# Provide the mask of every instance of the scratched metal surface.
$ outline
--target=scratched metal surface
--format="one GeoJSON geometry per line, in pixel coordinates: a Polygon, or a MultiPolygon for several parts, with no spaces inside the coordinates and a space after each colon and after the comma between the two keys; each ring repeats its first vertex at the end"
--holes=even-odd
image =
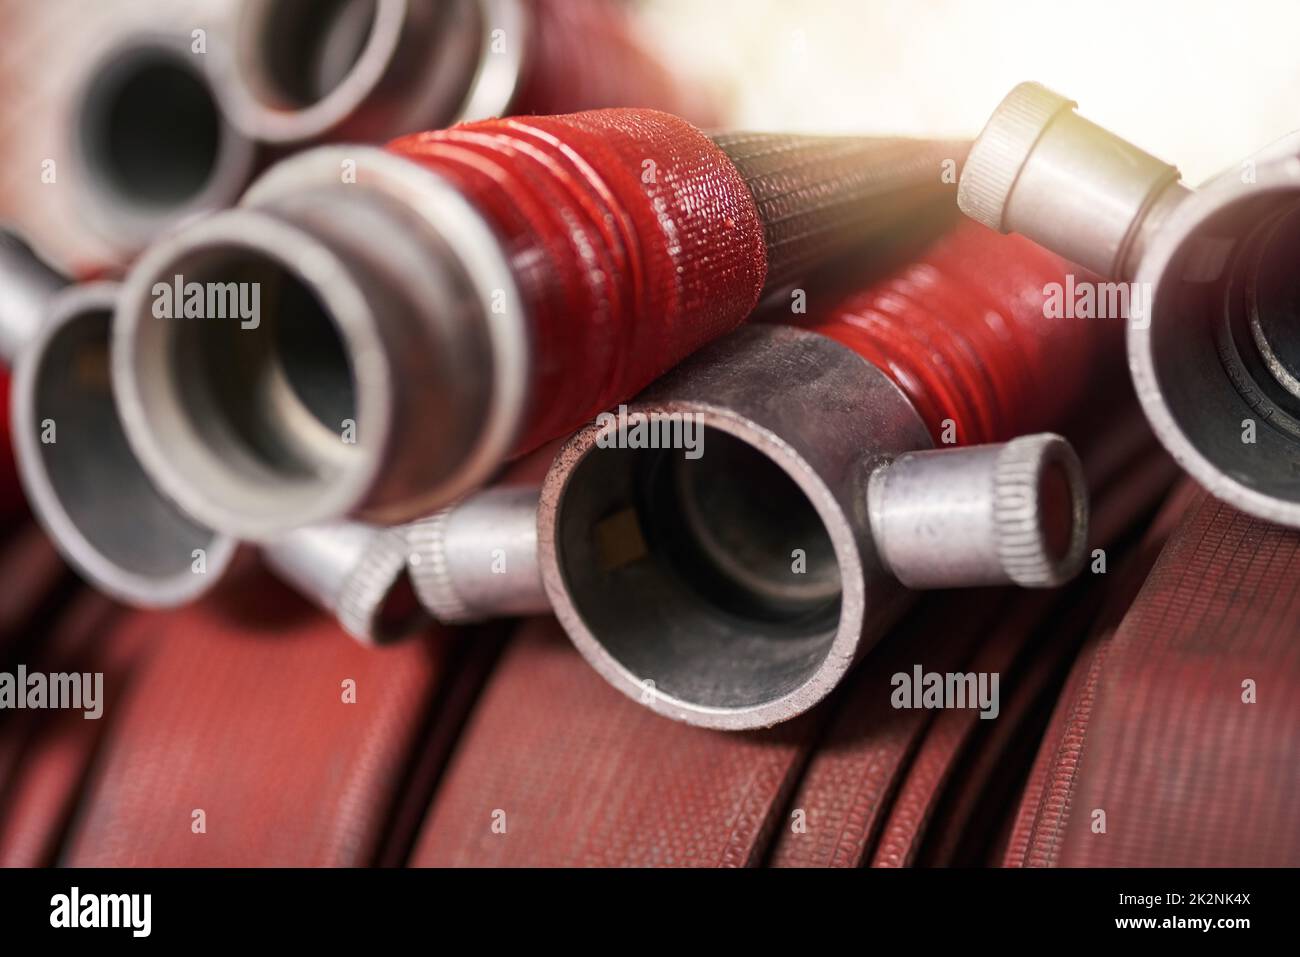
{"type": "Polygon", "coordinates": [[[119,32],[143,28],[158,31],[206,29],[210,38],[221,36],[233,0],[0,0],[0,219],[15,224],[37,248],[61,266],[84,273],[115,264],[113,251],[87,227],[83,205],[78,200],[73,165],[69,160],[68,120],[80,78],[97,51],[119,32]],[[42,183],[44,161],[54,160],[55,182],[42,183]]]}

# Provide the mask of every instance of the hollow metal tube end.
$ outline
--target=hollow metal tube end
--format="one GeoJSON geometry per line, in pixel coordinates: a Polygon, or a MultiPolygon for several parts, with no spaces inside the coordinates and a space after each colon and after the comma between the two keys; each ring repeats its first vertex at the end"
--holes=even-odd
{"type": "Polygon", "coordinates": [[[1087,490],[1081,466],[1070,444],[1058,435],[1040,433],[999,444],[907,453],[878,469],[872,478],[868,499],[877,546],[890,571],[909,588],[938,588],[1014,584],[1024,587],[1054,587],[1076,575],[1084,560],[1088,520],[1087,490]]]}
{"type": "Polygon", "coordinates": [[[115,386],[131,440],[161,487],[201,520],[244,539],[265,543],[296,528],[350,517],[387,525],[412,521],[485,484],[510,452],[520,429],[529,374],[527,322],[508,262],[494,233],[452,186],[411,161],[371,147],[321,147],[281,163],[253,186],[239,208],[203,219],[152,247],[128,275],[114,332],[115,386]],[[256,304],[256,314],[177,314],[181,303],[222,292],[256,304]]]}
{"type": "Polygon", "coordinates": [[[23,350],[15,369],[12,399],[12,431],[20,476],[35,515],[66,559],[100,590],[128,604],[143,607],[169,607],[187,603],[215,587],[230,566],[239,547],[236,541],[196,522],[159,491],[142,468],[126,438],[110,390],[109,325],[117,294],[116,284],[96,283],[68,288],[53,298],[42,328],[23,350]]]}
{"type": "MultiPolygon", "coordinates": [[[[234,204],[253,174],[257,151],[255,141],[232,126],[220,105],[207,50],[195,51],[190,35],[142,31],[115,37],[99,56],[92,58],[76,95],[70,134],[76,185],[82,195],[90,226],[123,255],[133,254],[166,229],[196,215],[234,204]]],[[[213,37],[211,57],[220,57],[220,38],[213,37]]]]}
{"type": "Polygon", "coordinates": [[[471,117],[504,115],[521,76],[527,11],[521,0],[445,0],[436,4],[421,0],[244,0],[235,18],[232,49],[218,60],[225,106],[234,123],[252,137],[277,144],[299,144],[327,139],[381,142],[410,132],[447,126],[469,113],[471,117]],[[494,37],[506,36],[504,47],[494,37]]]}
{"type": "Polygon", "coordinates": [[[707,348],[642,395],[623,420],[606,416],[576,434],[557,456],[542,487],[537,529],[543,582],[556,615],[581,653],[615,688],[658,713],[689,724],[733,730],[769,726],[794,717],[819,702],[904,608],[910,596],[883,566],[872,539],[865,491],[874,468],[910,450],[930,446],[929,432],[905,396],[887,376],[842,345],[804,329],[753,325],[707,348]]]}

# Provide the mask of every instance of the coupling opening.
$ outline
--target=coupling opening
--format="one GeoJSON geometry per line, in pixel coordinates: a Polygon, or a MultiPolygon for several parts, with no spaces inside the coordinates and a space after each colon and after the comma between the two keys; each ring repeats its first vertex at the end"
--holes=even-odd
{"type": "Polygon", "coordinates": [[[133,604],[152,606],[174,605],[192,599],[218,580],[234,554],[235,543],[190,518],[159,492],[146,473],[129,444],[111,394],[109,352],[112,287],[89,286],[74,290],[57,302],[48,327],[21,358],[15,383],[14,430],[24,482],[35,510],[69,560],[109,592],[133,604]]]}
{"type": "Polygon", "coordinates": [[[1044,466],[1038,480],[1038,496],[1043,553],[1047,563],[1054,567],[1065,562],[1079,533],[1074,482],[1067,464],[1058,460],[1050,460],[1044,466]]]}
{"type": "Polygon", "coordinates": [[[1165,436],[1176,455],[1202,480],[1232,500],[1236,497],[1222,488],[1223,479],[1245,489],[1251,502],[1238,501],[1252,512],[1262,507],[1267,517],[1290,522],[1300,519],[1300,336],[1300,276],[1293,267],[1300,252],[1300,188],[1245,190],[1225,201],[1206,196],[1218,205],[1170,251],[1167,265],[1159,269],[1149,329],[1129,336],[1135,371],[1149,367],[1155,385],[1151,398],[1164,405],[1176,433],[1165,436]],[[1200,457],[1209,468],[1189,464],[1189,452],[1200,457]]]}
{"type": "Polygon", "coordinates": [[[254,327],[237,317],[169,320],[170,347],[176,360],[175,382],[194,411],[193,424],[215,451],[251,460],[277,478],[297,482],[332,472],[346,447],[339,435],[355,417],[355,387],[345,347],[327,308],[299,278],[281,264],[234,248],[214,249],[202,264],[178,264],[186,283],[196,282],[206,291],[210,284],[258,289],[262,314],[254,327]]]}
{"type": "Polygon", "coordinates": [[[161,46],[146,45],[115,53],[92,80],[78,116],[79,143],[88,174],[125,201],[142,206],[166,208],[185,204],[201,194],[217,167],[223,133],[220,111],[206,79],[184,53],[161,46]]]}
{"type": "Polygon", "coordinates": [[[239,209],[213,217],[156,249],[128,279],[119,326],[120,399],[128,429],[150,472],[188,511],[225,532],[260,541],[294,527],[335,519],[350,513],[372,483],[388,422],[387,362],[377,342],[371,305],[344,264],[325,246],[305,232],[275,218],[239,209]]]}
{"type": "Polygon", "coordinates": [[[682,706],[701,711],[732,711],[769,705],[807,685],[823,669],[841,627],[842,582],[837,543],[822,508],[779,458],[717,419],[702,427],[702,454],[692,459],[684,449],[591,448],[568,476],[553,520],[555,557],[571,605],[601,649],[644,686],[682,706]]]}
{"type": "Polygon", "coordinates": [[[409,38],[415,25],[435,18],[442,4],[416,3],[411,0],[247,0],[238,11],[230,54],[222,61],[226,82],[220,91],[233,122],[250,136],[276,143],[293,143],[323,138],[358,120],[376,120],[381,135],[363,135],[360,139],[383,139],[384,124],[403,112],[400,87],[403,77],[414,84],[422,65],[403,52],[404,38],[409,38]]]}
{"type": "Polygon", "coordinates": [[[346,82],[357,66],[374,37],[379,5],[378,0],[278,0],[248,4],[240,52],[247,60],[257,91],[267,104],[287,109],[302,109],[322,101],[346,82]]]}

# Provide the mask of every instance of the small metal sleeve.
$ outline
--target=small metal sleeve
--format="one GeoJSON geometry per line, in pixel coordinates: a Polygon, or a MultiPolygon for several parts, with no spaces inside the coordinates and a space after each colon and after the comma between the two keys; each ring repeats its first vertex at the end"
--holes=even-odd
{"type": "Polygon", "coordinates": [[[875,472],[869,487],[868,502],[876,545],[888,568],[903,584],[916,589],[1015,584],[1025,587],[1054,587],[1076,575],[1084,559],[1088,518],[1087,494],[1081,466],[1071,446],[1057,434],[1023,436],[1006,443],[906,453],[875,472]]]}
{"type": "Polygon", "coordinates": [[[407,573],[408,546],[400,531],[360,523],[342,522],[297,530],[262,548],[262,557],[275,573],[321,607],[334,612],[343,628],[353,637],[367,643],[382,643],[399,639],[420,628],[426,620],[415,599],[407,573]]]}
{"type": "Polygon", "coordinates": [[[1187,190],[1178,185],[1179,171],[1074,112],[1075,103],[1033,82],[1018,84],[997,108],[971,149],[958,186],[958,205],[964,214],[1002,232],[1018,232],[1102,276],[1130,278],[1147,234],[1187,190]],[[1149,215],[1159,206],[1159,216],[1149,215]]]}
{"type": "Polygon", "coordinates": [[[535,486],[492,488],[423,520],[404,527],[410,547],[411,576],[420,602],[438,620],[446,624],[468,623],[494,617],[520,616],[546,613],[551,610],[542,582],[537,557],[537,516],[539,489],[535,486]]]}

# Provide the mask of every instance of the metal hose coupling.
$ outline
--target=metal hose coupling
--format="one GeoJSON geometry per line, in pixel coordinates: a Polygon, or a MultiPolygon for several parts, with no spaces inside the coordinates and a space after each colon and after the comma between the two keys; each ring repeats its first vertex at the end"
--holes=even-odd
{"type": "Polygon", "coordinates": [[[1021,233],[1116,282],[1096,284],[1096,298],[1128,303],[1128,360],[1140,401],[1158,437],[1181,465],[1214,495],[1255,516],[1300,528],[1300,327],[1297,323],[1300,277],[1293,265],[1300,247],[1300,133],[1282,139],[1194,191],[1179,182],[1178,171],[1076,114],[1073,102],[1031,82],[1016,87],[994,113],[970,153],[959,184],[958,203],[967,215],[999,231],[1021,233]]]}
{"type": "MultiPolygon", "coordinates": [[[[109,330],[119,288],[108,281],[71,286],[17,242],[0,233],[0,345],[14,368],[9,422],[21,480],[34,513],[66,559],[92,584],[120,601],[140,607],[169,607],[187,603],[214,589],[232,567],[239,550],[237,541],[198,523],[160,493],[145,474],[126,439],[110,390],[109,330]]],[[[381,641],[402,636],[423,622],[406,571],[406,541],[391,531],[353,522],[295,531],[263,546],[262,557],[273,570],[335,616],[349,633],[363,641],[381,641]]]]}
{"type": "Polygon", "coordinates": [[[264,540],[295,527],[349,517],[393,526],[428,515],[488,483],[504,462],[565,434],[642,388],[692,351],[741,324],[762,296],[946,199],[945,173],[964,154],[965,144],[764,134],[708,136],[674,115],[645,110],[604,110],[560,116],[492,120],[404,138],[384,149],[332,145],[305,152],[273,167],[239,204],[176,233],[143,255],[127,278],[114,341],[115,385],[131,442],[161,488],[203,522],[250,540],[264,540]],[[261,310],[243,322],[216,321],[205,314],[242,291],[261,310]],[[183,299],[195,307],[182,321],[158,318],[183,299]]]}
{"type": "Polygon", "coordinates": [[[455,122],[514,114],[565,112],[607,106],[646,106],[677,111],[688,105],[665,69],[636,40],[623,4],[602,0],[340,0],[244,0],[236,11],[229,54],[221,59],[222,92],[230,117],[249,137],[282,145],[322,140],[381,141],[418,130],[445,127],[455,122]]]}
{"type": "Polygon", "coordinates": [[[228,123],[217,99],[209,58],[220,54],[220,37],[152,32],[135,27],[108,36],[90,57],[73,100],[69,138],[75,169],[75,182],[87,213],[87,223],[123,256],[133,254],[166,229],[195,215],[235,203],[255,171],[256,149],[252,140],[228,123]]]}
{"type": "Polygon", "coordinates": [[[1003,584],[1050,588],[1074,575],[1083,561],[1088,505],[1079,460],[1059,435],[1025,433],[1065,419],[1085,396],[1109,332],[1096,322],[1050,321],[1042,315],[1041,288],[1066,272],[1066,263],[1021,238],[1001,238],[966,223],[898,271],[814,313],[803,328],[769,324],[747,327],[708,347],[647,390],[632,406],[602,415],[563,446],[538,493],[526,487],[485,491],[410,529],[416,588],[433,614],[451,623],[502,613],[535,614],[550,605],[587,660],[619,690],[670,718],[731,730],[770,725],[800,714],[826,695],[908,604],[912,589],[1003,584]]]}
{"type": "Polygon", "coordinates": [[[763,325],[742,330],[690,360],[627,411],[648,421],[695,420],[703,430],[700,458],[676,450],[620,448],[613,421],[587,427],[565,447],[543,486],[538,520],[542,578],[555,613],[585,659],[616,688],[659,714],[690,724],[732,730],[769,726],[793,718],[819,702],[901,614],[912,598],[909,589],[1001,584],[1055,586],[1078,572],[1083,556],[1088,511],[1081,469],[1070,446],[1056,435],[1034,435],[996,444],[930,451],[930,431],[904,393],[886,374],[827,337],[802,329],[763,325]]]}

